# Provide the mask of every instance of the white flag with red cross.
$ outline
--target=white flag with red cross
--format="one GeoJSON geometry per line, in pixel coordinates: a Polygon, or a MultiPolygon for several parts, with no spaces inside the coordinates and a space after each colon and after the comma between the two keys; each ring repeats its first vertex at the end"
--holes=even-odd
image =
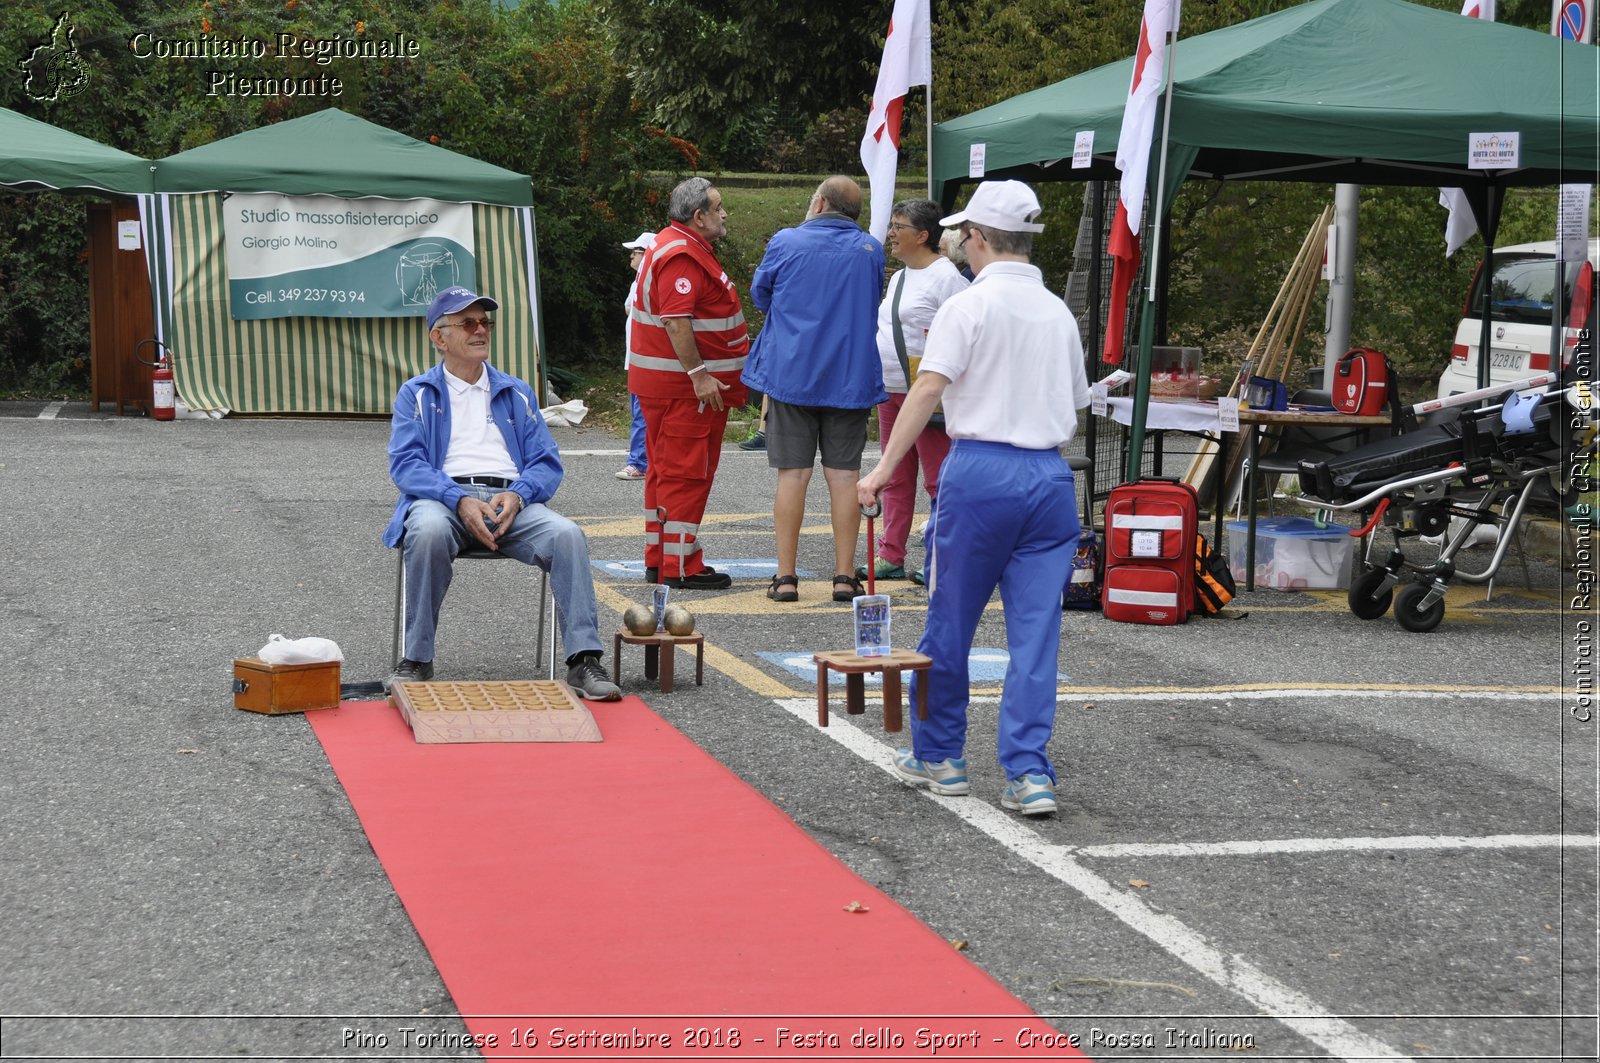
{"type": "Polygon", "coordinates": [[[1170,51],[1170,38],[1176,35],[1181,13],[1181,0],[1146,0],[1117,148],[1116,165],[1121,174],[1118,204],[1106,250],[1115,260],[1103,359],[1112,365],[1122,361],[1127,299],[1139,266],[1139,233],[1159,97],[1163,88],[1170,51]]]}
{"type": "Polygon", "coordinates": [[[931,84],[931,21],[929,0],[895,0],[891,21],[865,133],[861,142],[860,155],[869,181],[870,195],[869,232],[879,241],[885,238],[895,195],[895,188],[904,101],[910,87],[931,84]]]}

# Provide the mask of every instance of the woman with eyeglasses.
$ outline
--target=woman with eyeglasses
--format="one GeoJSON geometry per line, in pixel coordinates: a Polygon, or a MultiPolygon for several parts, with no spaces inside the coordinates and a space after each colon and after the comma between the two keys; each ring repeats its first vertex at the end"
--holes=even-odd
{"type": "MultiPolygon", "coordinates": [[[[877,342],[888,400],[878,406],[880,443],[886,443],[915,374],[925,346],[928,329],[939,306],[953,294],[969,286],[952,261],[939,253],[941,208],[932,200],[903,200],[894,206],[886,237],[886,250],[905,265],[891,277],[878,315],[877,342]]],[[[890,476],[882,494],[882,530],[876,545],[875,579],[906,579],[906,547],[915,507],[918,466],[930,501],[936,496],[939,469],[949,451],[950,441],[937,414],[890,476]]],[[[912,582],[923,583],[921,570],[911,573],[912,582]]],[[[864,565],[855,574],[863,580],[868,574],[864,565]]]]}

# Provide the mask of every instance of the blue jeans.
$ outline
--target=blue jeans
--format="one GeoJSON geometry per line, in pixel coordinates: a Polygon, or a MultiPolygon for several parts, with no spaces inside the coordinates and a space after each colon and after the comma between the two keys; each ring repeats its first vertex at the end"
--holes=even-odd
{"type": "Polygon", "coordinates": [[[641,472],[646,471],[648,464],[645,437],[645,424],[637,396],[630,395],[632,415],[630,442],[627,464],[641,472]]]}
{"type": "MultiPolygon", "coordinates": [[[[517,560],[540,567],[548,573],[567,658],[584,652],[603,653],[597,627],[597,610],[586,538],[574,522],[537,502],[522,509],[499,541],[499,550],[517,560]]],[[[452,579],[454,558],[465,545],[477,545],[455,512],[431,499],[415,501],[406,513],[402,543],[406,576],[404,657],[425,663],[433,660],[439,610],[452,579]]],[[[462,484],[464,490],[487,502],[498,492],[493,488],[462,484]]]]}

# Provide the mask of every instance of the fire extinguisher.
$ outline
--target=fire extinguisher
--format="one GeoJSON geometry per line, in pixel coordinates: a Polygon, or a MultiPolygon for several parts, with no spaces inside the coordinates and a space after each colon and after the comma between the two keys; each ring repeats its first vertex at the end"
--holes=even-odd
{"type": "Polygon", "coordinates": [[[136,347],[135,358],[143,364],[153,367],[152,380],[153,391],[150,413],[153,420],[168,421],[175,419],[175,391],[174,376],[166,347],[160,340],[152,338],[141,341],[136,347]],[[159,349],[158,360],[153,362],[140,356],[140,352],[147,345],[153,345],[159,349]]]}

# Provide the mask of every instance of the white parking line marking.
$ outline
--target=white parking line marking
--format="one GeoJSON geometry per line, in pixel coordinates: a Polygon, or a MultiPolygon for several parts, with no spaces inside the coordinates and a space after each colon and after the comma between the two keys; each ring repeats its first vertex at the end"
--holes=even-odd
{"type": "MultiPolygon", "coordinates": [[[[1560,688],[1552,687],[1541,690],[1469,689],[1401,687],[1391,688],[1331,686],[1288,688],[1283,687],[1152,690],[1109,690],[1098,688],[1063,688],[1058,691],[1058,701],[1076,700],[1113,701],[1164,701],[1271,700],[1316,697],[1354,696],[1363,700],[1404,698],[1410,700],[1492,699],[1514,701],[1545,701],[1560,697],[1560,688]]],[[[972,696],[971,703],[998,704],[999,696],[972,696]]]]}
{"type": "Polygon", "coordinates": [[[47,404],[40,412],[37,416],[37,419],[56,419],[59,412],[65,405],[65,401],[56,401],[47,404]]]}
{"type": "MultiPolygon", "coordinates": [[[[1047,844],[1018,818],[980,799],[939,797],[924,790],[920,793],[1022,858],[1072,888],[1216,984],[1247,999],[1260,1010],[1326,1051],[1331,1057],[1351,1061],[1412,1059],[1365,1033],[1296,990],[1278,981],[1237,955],[1229,955],[1175,918],[1155,911],[1132,894],[1081,865],[1067,847],[1047,844]]],[[[890,747],[836,717],[821,733],[895,778],[890,747]]],[[[815,700],[808,699],[779,699],[774,703],[814,727],[815,700]]]]}
{"type": "Polygon", "coordinates": [[[1418,836],[1284,839],[1252,841],[1201,843],[1135,843],[1063,848],[1074,855],[1087,858],[1125,858],[1130,857],[1264,855],[1270,854],[1478,849],[1543,848],[1600,848],[1600,836],[1548,834],[1544,835],[1499,835],[1476,837],[1444,836],[1418,836]]]}

